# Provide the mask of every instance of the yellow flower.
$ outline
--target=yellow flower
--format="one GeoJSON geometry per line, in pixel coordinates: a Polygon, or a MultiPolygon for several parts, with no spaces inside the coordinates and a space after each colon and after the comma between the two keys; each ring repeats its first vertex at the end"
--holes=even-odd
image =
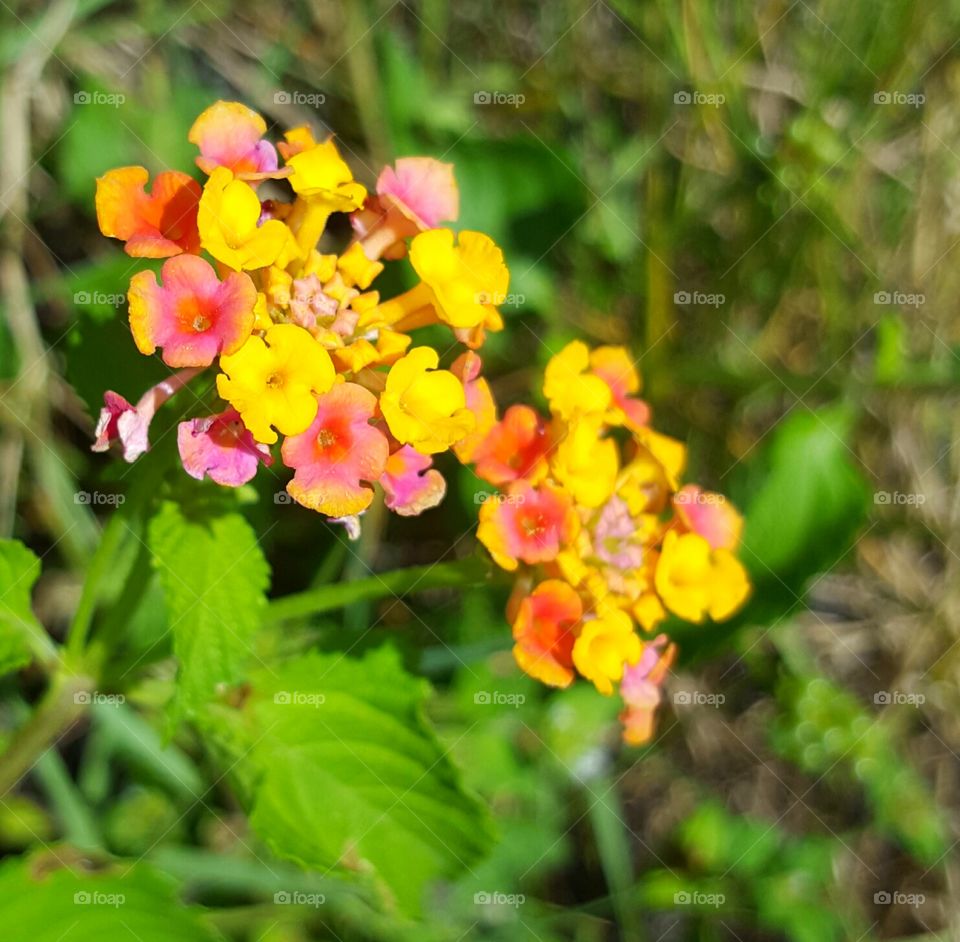
{"type": "Polygon", "coordinates": [[[603,415],[611,408],[613,396],[610,386],[599,377],[587,372],[590,366],[590,355],[588,346],[580,341],[573,341],[551,358],[545,369],[543,390],[552,412],[567,421],[578,415],[603,415]]]}
{"type": "Polygon", "coordinates": [[[730,617],[740,608],[749,595],[750,585],[745,569],[731,551],[724,549],[712,549],[706,538],[694,533],[679,534],[674,530],[666,534],[655,574],[655,587],[665,606],[672,612],[687,621],[698,623],[704,621],[707,616],[717,621],[730,617]]]}
{"type": "Polygon", "coordinates": [[[642,645],[634,630],[630,617],[620,609],[610,608],[600,613],[596,618],[584,621],[582,629],[573,647],[573,662],[580,674],[593,683],[601,694],[609,695],[613,694],[613,684],[621,680],[625,664],[633,665],[637,663],[642,653],[642,645]]]}
{"type": "Polygon", "coordinates": [[[216,259],[234,270],[253,270],[276,263],[281,267],[300,254],[287,226],[279,220],[271,219],[258,226],[261,213],[261,204],[254,190],[245,182],[234,177],[230,170],[217,166],[207,181],[200,200],[197,219],[202,247],[216,259]]]}
{"type": "Polygon", "coordinates": [[[381,409],[393,436],[403,444],[409,444],[424,455],[442,452],[469,434],[474,429],[475,417],[466,407],[464,387],[450,371],[436,369],[439,361],[437,351],[427,347],[417,347],[396,362],[390,370],[380,402],[381,409]]]}
{"type": "Polygon", "coordinates": [[[270,328],[263,339],[253,335],[236,354],[221,357],[220,363],[223,373],[217,377],[218,393],[239,411],[245,425],[259,442],[271,444],[278,440],[272,425],[284,435],[297,435],[304,431],[316,417],[317,403],[315,395],[327,392],[335,381],[335,371],[329,355],[305,329],[291,324],[280,324],[270,328]]]}
{"type": "Polygon", "coordinates": [[[327,204],[331,212],[348,212],[361,206],[366,196],[366,190],[363,185],[354,181],[351,169],[340,156],[333,139],[331,139],[300,151],[287,160],[287,164],[293,171],[289,179],[291,186],[299,196],[321,200],[327,204]]]}
{"type": "Polygon", "coordinates": [[[598,508],[613,494],[618,474],[618,450],[614,440],[601,438],[601,422],[598,418],[574,420],[557,447],[551,462],[551,468],[556,479],[573,497],[576,503],[591,508],[598,508]]]}
{"type": "Polygon", "coordinates": [[[472,231],[460,232],[457,245],[451,229],[432,229],[418,235],[412,240],[409,256],[412,265],[424,284],[429,287],[437,318],[455,328],[472,328],[487,323],[491,308],[504,303],[509,285],[509,272],[500,249],[487,235],[472,231]]]}

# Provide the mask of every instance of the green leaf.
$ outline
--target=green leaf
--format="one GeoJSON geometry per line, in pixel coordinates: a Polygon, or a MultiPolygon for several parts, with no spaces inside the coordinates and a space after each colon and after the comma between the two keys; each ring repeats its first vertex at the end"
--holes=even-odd
{"type": "Polygon", "coordinates": [[[29,633],[43,633],[43,629],[31,610],[31,590],[40,574],[40,561],[35,554],[21,543],[14,540],[0,540],[0,674],[15,670],[27,664],[32,659],[28,637],[29,633]]]}
{"type": "Polygon", "coordinates": [[[176,899],[175,883],[143,865],[121,865],[106,871],[86,872],[72,865],[76,855],[70,848],[60,846],[28,859],[10,859],[0,867],[0,922],[5,942],[103,942],[107,940],[135,939],[139,942],[217,942],[221,937],[202,923],[198,910],[182,906],[176,899]]]}
{"type": "Polygon", "coordinates": [[[177,691],[177,712],[191,712],[214,697],[220,685],[237,683],[243,678],[252,654],[254,637],[261,626],[270,571],[251,526],[240,515],[232,513],[208,519],[188,520],[176,503],[165,503],[149,525],[149,543],[166,601],[167,614],[174,639],[174,651],[180,663],[177,691]]]}
{"type": "Polygon", "coordinates": [[[492,844],[487,812],[463,786],[440,741],[426,723],[422,711],[426,682],[407,674],[390,648],[368,653],[361,661],[338,654],[313,653],[288,662],[276,671],[259,671],[244,688],[244,701],[238,711],[219,706],[206,712],[207,730],[227,752],[247,798],[253,828],[277,855],[323,871],[336,865],[380,878],[406,913],[417,913],[427,881],[452,876],[474,864],[492,844]]]}
{"type": "Polygon", "coordinates": [[[758,491],[748,506],[741,558],[757,584],[768,583],[800,592],[807,578],[832,566],[849,548],[866,514],[868,488],[847,442],[851,439],[852,417],[847,410],[833,409],[815,413],[799,409],[777,429],[765,468],[769,469],[758,491]]]}

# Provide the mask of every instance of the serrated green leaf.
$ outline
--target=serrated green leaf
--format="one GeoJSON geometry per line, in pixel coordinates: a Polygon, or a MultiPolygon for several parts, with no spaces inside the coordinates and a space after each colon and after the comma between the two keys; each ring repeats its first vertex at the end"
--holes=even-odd
{"type": "Polygon", "coordinates": [[[0,540],[0,674],[10,672],[29,663],[31,656],[28,633],[44,631],[31,610],[31,590],[40,574],[40,561],[35,554],[21,543],[14,540],[0,540]]]}
{"type": "Polygon", "coordinates": [[[200,911],[182,906],[176,898],[174,883],[143,865],[123,865],[111,870],[92,873],[68,866],[76,854],[68,848],[57,848],[26,860],[20,858],[8,860],[0,869],[0,923],[3,927],[4,942],[104,942],[108,940],[133,939],[143,942],[217,942],[221,937],[201,922],[200,911]]]}
{"type": "Polygon", "coordinates": [[[252,826],[277,855],[324,871],[337,865],[380,878],[405,912],[417,913],[428,881],[453,876],[474,864],[490,848],[491,834],[487,813],[467,790],[421,711],[427,684],[405,672],[392,649],[380,649],[359,660],[336,654],[306,654],[274,671],[261,671],[249,679],[249,691],[240,710],[212,709],[207,715],[208,732],[231,754],[249,806],[252,826]]]}
{"type": "Polygon", "coordinates": [[[176,705],[179,712],[191,712],[215,696],[219,686],[241,681],[250,662],[254,637],[261,626],[270,571],[253,530],[242,516],[233,513],[202,520],[189,520],[175,503],[165,503],[149,525],[149,544],[164,593],[168,618],[174,641],[174,651],[180,662],[176,705]]]}

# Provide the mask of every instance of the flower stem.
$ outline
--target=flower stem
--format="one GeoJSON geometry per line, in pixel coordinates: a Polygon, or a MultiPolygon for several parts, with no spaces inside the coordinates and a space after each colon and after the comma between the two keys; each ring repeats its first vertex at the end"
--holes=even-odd
{"type": "Polygon", "coordinates": [[[82,675],[61,673],[54,676],[46,693],[39,706],[16,734],[7,750],[0,759],[0,801],[35,764],[46,751],[87,709],[90,697],[86,696],[94,687],[94,679],[82,675]]]}
{"type": "Polygon", "coordinates": [[[304,617],[341,608],[356,602],[387,597],[399,598],[415,592],[439,588],[465,588],[487,584],[490,578],[490,565],[476,556],[455,561],[400,569],[352,581],[323,586],[286,596],[271,603],[266,614],[267,621],[275,622],[304,617]]]}

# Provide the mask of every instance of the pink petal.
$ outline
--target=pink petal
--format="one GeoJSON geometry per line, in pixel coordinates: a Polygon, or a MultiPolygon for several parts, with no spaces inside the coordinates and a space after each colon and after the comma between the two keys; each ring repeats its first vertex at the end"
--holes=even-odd
{"type": "Polygon", "coordinates": [[[268,466],[273,462],[268,446],[256,442],[252,434],[244,427],[239,413],[232,408],[221,413],[180,423],[178,427],[178,448],[185,471],[199,481],[206,476],[222,486],[236,487],[246,483],[254,477],[261,461],[268,466]]]}
{"type": "Polygon", "coordinates": [[[415,516],[439,504],[444,498],[446,491],[446,482],[440,472],[432,468],[432,458],[418,452],[407,444],[389,456],[381,481],[385,494],[386,507],[402,516],[415,516]]]}

